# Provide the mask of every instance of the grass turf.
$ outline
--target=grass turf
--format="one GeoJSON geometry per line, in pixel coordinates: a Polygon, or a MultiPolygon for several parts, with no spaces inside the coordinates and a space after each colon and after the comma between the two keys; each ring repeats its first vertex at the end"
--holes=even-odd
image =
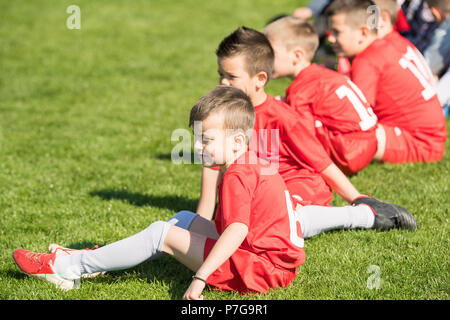
{"type": "MultiPolygon", "coordinates": [[[[180,299],[187,287],[192,273],[169,257],[142,264],[130,270],[110,273],[102,277],[83,281],[80,289],[64,292],[43,281],[20,274],[11,257],[13,250],[20,247],[43,252],[51,242],[78,248],[109,243],[138,232],[154,221],[168,218],[181,209],[195,210],[200,188],[200,165],[173,165],[169,156],[176,142],[170,140],[173,130],[187,127],[189,111],[193,103],[218,82],[215,49],[222,38],[242,24],[260,30],[273,15],[293,11],[299,1],[193,1],[110,1],[106,2],[76,1],[81,9],[81,30],[66,29],[67,8],[73,1],[18,1],[0,2],[0,186],[0,299],[180,299]]],[[[293,284],[285,289],[277,289],[261,295],[242,296],[229,292],[204,291],[206,299],[449,299],[449,187],[450,151],[447,143],[446,155],[440,163],[393,165],[372,164],[350,180],[361,192],[410,208],[421,227],[415,232],[338,231],[320,235],[306,241],[306,260],[293,284]],[[369,289],[377,273],[369,267],[376,266],[381,282],[379,289],[369,289]]],[[[268,93],[281,95],[289,82],[285,79],[269,82],[268,93]]],[[[333,204],[344,205],[343,199],[336,197],[333,204]]]]}

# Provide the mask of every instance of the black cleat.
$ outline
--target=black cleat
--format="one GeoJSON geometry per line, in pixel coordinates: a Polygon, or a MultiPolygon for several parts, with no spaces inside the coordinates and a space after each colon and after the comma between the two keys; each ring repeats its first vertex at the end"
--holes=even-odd
{"type": "Polygon", "coordinates": [[[383,202],[371,197],[360,197],[355,200],[352,205],[364,204],[369,206],[375,214],[375,223],[374,228],[378,230],[384,231],[389,230],[394,228],[412,230],[416,230],[418,227],[417,222],[409,211],[402,207],[397,205],[383,202]]]}

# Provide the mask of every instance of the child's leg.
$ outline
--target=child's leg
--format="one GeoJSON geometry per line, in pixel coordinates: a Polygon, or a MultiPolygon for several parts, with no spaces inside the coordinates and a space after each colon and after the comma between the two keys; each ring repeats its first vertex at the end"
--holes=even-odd
{"type": "Polygon", "coordinates": [[[56,257],[54,264],[54,271],[63,278],[70,280],[77,279],[83,274],[104,271],[112,271],[130,268],[141,263],[162,251],[163,242],[171,225],[167,222],[158,221],[152,224],[144,230],[134,235],[124,239],[99,248],[95,250],[85,252],[80,254],[56,257]]]}
{"type": "Polygon", "coordinates": [[[181,228],[176,226],[177,223],[182,227],[190,227],[197,229],[203,225],[208,235],[213,235],[212,231],[215,224],[192,213],[191,217],[186,218],[186,214],[180,215],[178,214],[167,222],[158,221],[152,224],[147,228],[139,233],[127,238],[94,250],[75,255],[56,257],[54,267],[55,272],[65,279],[78,279],[83,273],[93,273],[101,271],[110,271],[127,269],[137,265],[149,259],[161,256],[164,251],[174,255],[179,260],[188,262],[188,267],[203,262],[203,247],[207,237],[181,228]],[[165,244],[166,236],[172,228],[179,231],[170,232],[167,245],[165,244]],[[182,255],[194,255],[193,259],[189,258],[181,260],[182,255]],[[169,241],[177,241],[173,244],[169,241]],[[195,263],[190,263],[190,261],[195,261],[195,263]],[[201,256],[201,260],[197,259],[201,256]]]}
{"type": "Polygon", "coordinates": [[[205,244],[207,237],[191,231],[172,226],[167,233],[162,250],[173,257],[191,270],[196,272],[203,262],[205,244]]]}
{"type": "Polygon", "coordinates": [[[370,228],[374,227],[375,216],[370,207],[363,205],[357,206],[332,207],[318,206],[297,206],[296,213],[299,218],[303,236],[305,239],[327,231],[341,229],[370,228]]]}

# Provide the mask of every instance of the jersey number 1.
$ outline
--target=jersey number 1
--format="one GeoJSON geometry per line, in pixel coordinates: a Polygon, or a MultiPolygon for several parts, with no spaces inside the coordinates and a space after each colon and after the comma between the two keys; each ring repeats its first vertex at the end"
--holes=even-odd
{"type": "Polygon", "coordinates": [[[422,58],[416,54],[412,48],[408,46],[406,52],[399,61],[400,66],[404,69],[410,70],[413,75],[418,79],[420,83],[424,88],[421,93],[426,102],[433,97],[436,93],[436,92],[431,82],[431,73],[422,58]]]}
{"type": "Polygon", "coordinates": [[[342,100],[345,96],[354,108],[361,120],[359,124],[362,131],[365,131],[373,127],[377,123],[377,118],[373,111],[371,107],[366,108],[367,101],[360,89],[351,81],[349,79],[348,82],[349,86],[343,85],[339,87],[336,91],[337,96],[342,100]]]}

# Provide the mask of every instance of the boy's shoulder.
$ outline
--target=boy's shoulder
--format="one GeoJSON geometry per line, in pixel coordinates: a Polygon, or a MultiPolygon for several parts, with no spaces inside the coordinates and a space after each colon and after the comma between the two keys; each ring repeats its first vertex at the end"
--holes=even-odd
{"type": "Polygon", "coordinates": [[[347,81],[347,77],[341,74],[336,71],[318,65],[313,63],[305,69],[300,72],[290,85],[287,90],[287,94],[295,96],[296,95],[306,96],[309,95],[313,96],[318,95],[327,94],[327,88],[331,88],[344,83],[347,81]]]}
{"type": "Polygon", "coordinates": [[[409,40],[401,35],[401,34],[394,30],[383,38],[383,39],[396,49],[401,53],[404,54],[409,50],[408,47],[412,49],[417,53],[421,55],[420,53],[414,44],[409,40]]]}
{"type": "Polygon", "coordinates": [[[252,149],[238,158],[233,164],[229,166],[222,179],[222,183],[225,184],[229,183],[233,178],[237,178],[241,183],[251,190],[256,190],[258,184],[263,180],[271,180],[279,178],[281,179],[277,171],[273,171],[273,165],[267,160],[260,158],[252,149]]]}
{"type": "Polygon", "coordinates": [[[255,108],[256,112],[256,116],[255,129],[279,129],[281,134],[288,134],[291,129],[299,123],[308,122],[313,115],[310,108],[302,108],[301,112],[302,116],[299,116],[300,110],[289,104],[288,101],[282,101],[268,95],[268,98],[264,104],[264,108],[255,108]]]}
{"type": "Polygon", "coordinates": [[[289,104],[282,100],[280,100],[267,94],[267,97],[264,103],[254,108],[258,118],[262,115],[269,118],[278,119],[290,118],[294,113],[295,111],[289,104]]]}
{"type": "Polygon", "coordinates": [[[352,61],[352,72],[356,69],[361,66],[369,65],[381,71],[386,67],[384,66],[395,63],[397,58],[401,56],[400,51],[397,50],[391,43],[384,39],[376,39],[373,43],[368,46],[365,50],[355,56],[352,61]]]}
{"type": "Polygon", "coordinates": [[[364,60],[365,63],[377,64],[381,62],[388,61],[393,57],[389,56],[395,49],[390,42],[383,38],[384,39],[377,39],[372,42],[366,49],[356,55],[353,60],[352,64],[358,60],[364,60]]]}

